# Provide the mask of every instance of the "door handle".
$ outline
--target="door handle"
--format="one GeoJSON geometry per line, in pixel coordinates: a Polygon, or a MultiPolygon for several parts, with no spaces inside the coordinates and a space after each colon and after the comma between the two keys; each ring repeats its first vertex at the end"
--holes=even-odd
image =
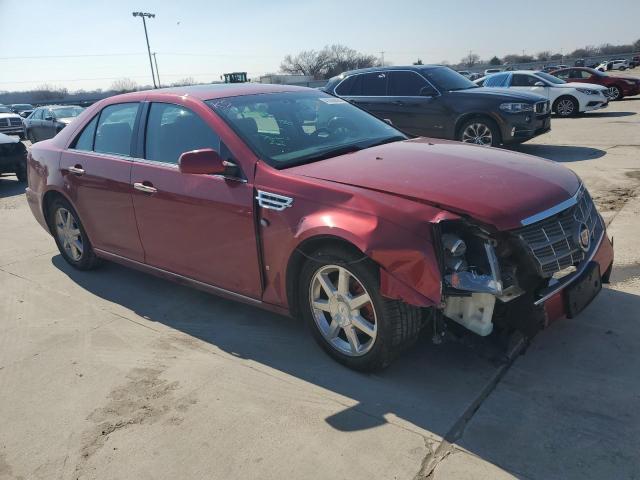
{"type": "Polygon", "coordinates": [[[141,191],[145,193],[150,193],[150,194],[158,192],[157,188],[153,187],[152,185],[148,185],[144,183],[141,183],[137,182],[133,184],[134,188],[135,189],[141,191]]]}
{"type": "Polygon", "coordinates": [[[69,172],[79,176],[83,175],[85,172],[85,170],[80,166],[82,165],[77,165],[68,167],[69,172]]]}
{"type": "Polygon", "coordinates": [[[393,101],[392,104],[398,106],[403,106],[406,104],[402,101],[393,101]]]}

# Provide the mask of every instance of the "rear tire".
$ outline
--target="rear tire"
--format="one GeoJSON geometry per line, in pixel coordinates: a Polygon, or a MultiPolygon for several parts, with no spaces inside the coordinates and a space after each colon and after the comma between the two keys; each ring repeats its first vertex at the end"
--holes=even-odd
{"type": "Polygon", "coordinates": [[[610,101],[614,101],[623,99],[623,94],[619,87],[615,86],[608,88],[608,92],[610,101]]]}
{"type": "Polygon", "coordinates": [[[578,115],[579,111],[579,103],[575,98],[571,96],[566,95],[560,97],[554,102],[553,109],[554,113],[561,117],[569,117],[578,115]]]}
{"type": "Polygon", "coordinates": [[[16,170],[15,174],[19,182],[23,183],[27,182],[27,172],[26,159],[21,160],[16,167],[16,170]]]}
{"type": "Polygon", "coordinates": [[[60,252],[64,259],[73,267],[80,270],[90,270],[96,268],[100,262],[94,251],[77,213],[70,203],[62,197],[58,197],[50,204],[48,217],[51,231],[60,252]]]}
{"type": "Polygon", "coordinates": [[[352,369],[362,371],[375,371],[385,368],[404,350],[415,342],[424,323],[421,309],[397,300],[389,300],[380,295],[379,279],[377,267],[363,255],[338,246],[328,246],[312,254],[305,263],[301,271],[298,298],[301,312],[316,341],[335,360],[352,369]]]}

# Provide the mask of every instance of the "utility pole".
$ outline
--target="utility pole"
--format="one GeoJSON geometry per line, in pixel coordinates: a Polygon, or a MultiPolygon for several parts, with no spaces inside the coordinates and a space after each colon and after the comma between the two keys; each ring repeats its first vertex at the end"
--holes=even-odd
{"type": "Polygon", "coordinates": [[[154,88],[157,88],[153,65],[152,61],[146,24],[146,18],[155,18],[155,14],[149,13],[138,12],[134,12],[131,14],[135,17],[142,17],[145,34],[150,64],[154,88]]]}
{"type": "Polygon", "coordinates": [[[160,80],[158,67],[157,63],[156,52],[153,53],[153,54],[155,66],[155,71],[157,79],[158,84],[158,88],[161,88],[161,84],[160,80]]]}
{"type": "Polygon", "coordinates": [[[383,68],[385,66],[384,55],[385,51],[384,50],[380,52],[381,54],[381,64],[383,68]]]}

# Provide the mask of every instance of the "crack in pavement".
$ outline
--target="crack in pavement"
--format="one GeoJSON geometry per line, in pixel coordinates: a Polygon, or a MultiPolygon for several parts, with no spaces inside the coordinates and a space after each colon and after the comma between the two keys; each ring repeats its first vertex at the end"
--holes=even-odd
{"type": "Polygon", "coordinates": [[[495,389],[501,380],[510,368],[515,360],[523,351],[526,345],[526,339],[522,336],[519,340],[508,353],[506,362],[498,368],[483,387],[475,398],[467,407],[458,419],[444,436],[438,447],[434,450],[431,445],[428,445],[425,436],[425,445],[428,451],[423,459],[420,468],[412,480],[423,480],[432,479],[437,466],[449,456],[457,451],[455,444],[463,435],[467,425],[484,402],[495,389]]]}

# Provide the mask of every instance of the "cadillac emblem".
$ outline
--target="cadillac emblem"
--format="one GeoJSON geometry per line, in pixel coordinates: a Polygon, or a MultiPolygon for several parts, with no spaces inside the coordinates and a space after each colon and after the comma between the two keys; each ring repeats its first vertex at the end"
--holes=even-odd
{"type": "Polygon", "coordinates": [[[591,237],[591,233],[588,227],[585,223],[579,223],[578,226],[576,238],[577,243],[584,252],[588,251],[590,247],[591,237]]]}

